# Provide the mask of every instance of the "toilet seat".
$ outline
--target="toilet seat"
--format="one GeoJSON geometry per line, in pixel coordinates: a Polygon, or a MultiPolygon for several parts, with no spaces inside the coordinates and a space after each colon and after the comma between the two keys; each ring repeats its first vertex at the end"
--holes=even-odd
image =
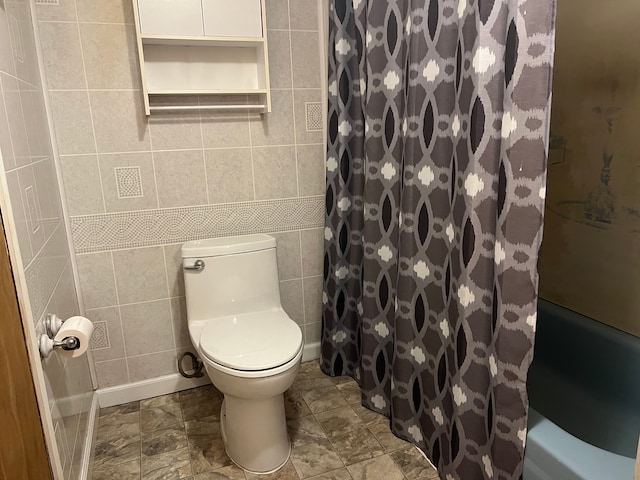
{"type": "Polygon", "coordinates": [[[285,365],[298,357],[302,349],[302,333],[300,327],[288,317],[284,310],[280,309],[214,319],[209,320],[201,332],[199,342],[201,353],[216,366],[236,372],[242,376],[264,376],[273,374],[272,370],[285,365]]]}

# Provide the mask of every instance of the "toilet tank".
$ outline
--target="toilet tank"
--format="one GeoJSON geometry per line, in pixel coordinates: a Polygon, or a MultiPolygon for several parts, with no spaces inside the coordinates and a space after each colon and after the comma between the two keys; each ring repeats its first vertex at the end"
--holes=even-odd
{"type": "Polygon", "coordinates": [[[275,239],[266,234],[251,235],[191,241],[182,245],[182,254],[188,322],[237,315],[247,313],[281,308],[275,239]],[[203,269],[193,269],[199,259],[204,263],[203,269]]]}

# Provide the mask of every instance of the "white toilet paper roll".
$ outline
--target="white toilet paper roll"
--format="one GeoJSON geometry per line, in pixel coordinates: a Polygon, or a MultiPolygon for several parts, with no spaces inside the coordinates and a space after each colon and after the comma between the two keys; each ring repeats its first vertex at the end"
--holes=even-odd
{"type": "Polygon", "coordinates": [[[77,349],[73,350],[56,349],[61,356],[73,357],[78,357],[84,354],[89,347],[90,341],[94,326],[90,320],[81,316],[74,316],[65,321],[55,337],[55,341],[61,341],[68,337],[76,337],[79,341],[79,346],[77,349]]]}

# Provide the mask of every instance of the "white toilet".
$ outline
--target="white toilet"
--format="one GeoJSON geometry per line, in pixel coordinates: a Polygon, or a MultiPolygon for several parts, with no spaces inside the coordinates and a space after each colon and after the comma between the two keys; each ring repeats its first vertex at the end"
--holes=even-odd
{"type": "Polygon", "coordinates": [[[275,239],[267,235],[248,235],[186,242],[182,247],[188,326],[191,339],[213,383],[224,395],[221,413],[221,429],[227,454],[240,467],[253,473],[270,473],[284,465],[289,457],[291,448],[287,432],[283,394],[292,384],[301,363],[303,347],[302,334],[298,325],[281,308],[275,239]]]}

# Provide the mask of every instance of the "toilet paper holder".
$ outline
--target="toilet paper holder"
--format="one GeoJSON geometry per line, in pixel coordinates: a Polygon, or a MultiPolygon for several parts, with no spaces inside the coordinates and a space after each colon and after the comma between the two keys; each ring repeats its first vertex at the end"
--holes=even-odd
{"type": "Polygon", "coordinates": [[[45,331],[50,339],[54,339],[55,335],[57,334],[65,320],[60,319],[57,315],[48,313],[44,320],[45,331]]]}
{"type": "Polygon", "coordinates": [[[78,338],[73,336],[66,337],[60,341],[54,340],[55,336],[65,322],[54,314],[47,314],[44,321],[44,325],[46,333],[41,334],[38,340],[38,345],[41,357],[48,358],[52,351],[57,348],[60,348],[67,351],[79,349],[80,345],[80,342],[78,338]]]}

